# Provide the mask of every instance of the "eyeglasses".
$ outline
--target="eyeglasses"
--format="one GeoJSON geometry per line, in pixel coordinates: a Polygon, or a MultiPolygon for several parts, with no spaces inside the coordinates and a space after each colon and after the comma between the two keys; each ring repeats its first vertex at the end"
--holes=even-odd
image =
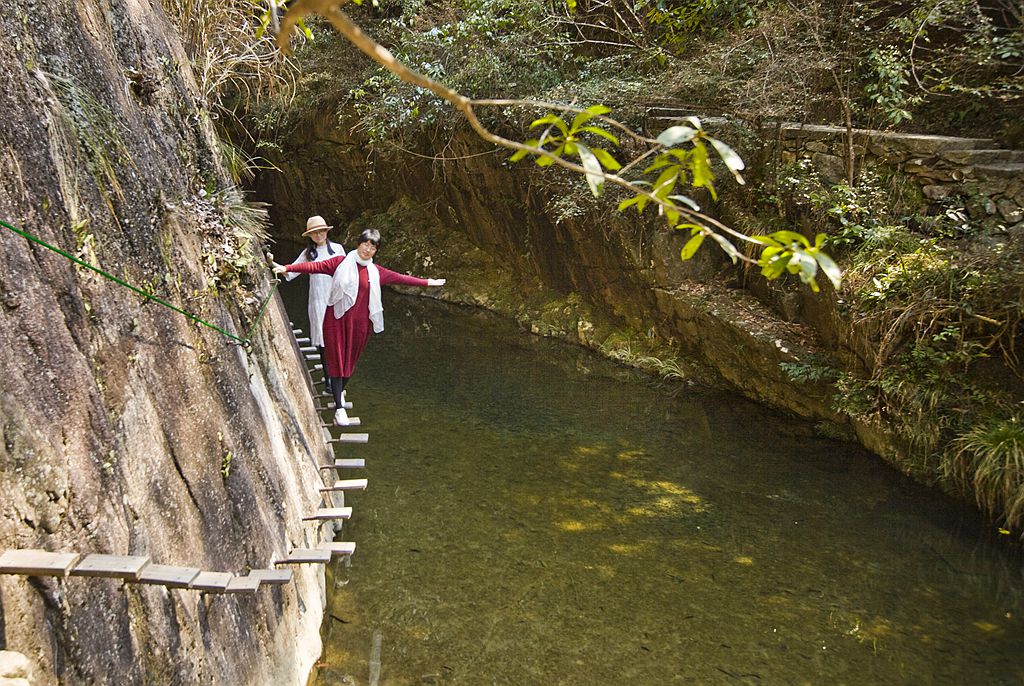
{"type": "Polygon", "coordinates": [[[371,249],[372,248],[375,252],[379,247],[373,243],[369,241],[366,241],[358,245],[359,247],[367,249],[371,249]]]}

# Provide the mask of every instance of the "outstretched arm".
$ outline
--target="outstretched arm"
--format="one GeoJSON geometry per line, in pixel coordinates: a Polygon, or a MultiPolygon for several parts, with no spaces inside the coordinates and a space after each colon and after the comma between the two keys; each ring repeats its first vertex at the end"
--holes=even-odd
{"type": "Polygon", "coordinates": [[[381,285],[395,285],[425,287],[436,287],[443,286],[447,280],[443,279],[426,279],[403,274],[378,266],[380,277],[381,285]]]}
{"type": "Polygon", "coordinates": [[[331,275],[345,258],[340,255],[330,259],[317,262],[294,263],[290,265],[282,265],[275,263],[271,266],[275,274],[282,274],[289,273],[326,274],[331,275]]]}

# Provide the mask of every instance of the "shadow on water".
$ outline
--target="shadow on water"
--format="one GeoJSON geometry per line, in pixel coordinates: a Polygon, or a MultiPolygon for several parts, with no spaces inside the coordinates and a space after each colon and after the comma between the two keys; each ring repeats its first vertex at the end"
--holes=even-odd
{"type": "MultiPolygon", "coordinates": [[[[815,437],[802,424],[729,394],[690,390],[672,397],[636,375],[578,348],[522,334],[504,320],[478,312],[387,294],[386,332],[373,338],[350,385],[350,395],[372,442],[339,451],[341,457],[366,457],[370,489],[348,498],[355,511],[344,536],[360,545],[350,568],[335,566],[320,685],[367,684],[373,635],[381,635],[380,684],[405,684],[1018,684],[1024,682],[1021,560],[996,546],[971,510],[909,481],[858,447],[815,437]]],[[[304,307],[288,307],[305,328],[304,307]]]]}

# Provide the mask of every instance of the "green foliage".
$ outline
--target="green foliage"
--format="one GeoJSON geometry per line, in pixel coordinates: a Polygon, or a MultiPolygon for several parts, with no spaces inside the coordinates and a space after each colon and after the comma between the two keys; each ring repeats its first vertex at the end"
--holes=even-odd
{"type": "MultiPolygon", "coordinates": [[[[551,165],[556,157],[569,156],[578,156],[586,172],[586,179],[594,196],[600,195],[603,189],[604,181],[603,169],[615,171],[622,167],[606,150],[593,146],[589,146],[582,141],[585,133],[602,138],[617,146],[619,141],[614,135],[599,127],[588,123],[595,117],[609,113],[611,109],[596,104],[577,114],[569,126],[560,117],[554,114],[547,115],[532,122],[530,128],[547,125],[540,138],[526,141],[524,145],[545,151],[548,155],[538,155],[536,162],[539,167],[546,167],[551,165]]],[[[512,156],[511,161],[515,162],[530,154],[531,150],[519,150],[512,156]]]]}
{"type": "Polygon", "coordinates": [[[804,362],[786,362],[780,363],[780,367],[794,383],[806,384],[811,383],[829,382],[837,380],[840,376],[839,370],[826,362],[812,360],[804,362]]]}
{"type": "Polygon", "coordinates": [[[877,106],[889,123],[895,125],[913,119],[909,107],[921,103],[922,97],[908,94],[907,89],[909,85],[910,67],[906,58],[894,46],[886,46],[869,51],[867,59],[874,76],[873,80],[865,85],[865,94],[868,100],[877,106]]]}
{"type": "Polygon", "coordinates": [[[638,3],[638,8],[658,33],[660,42],[667,47],[678,50],[682,50],[692,45],[694,38],[701,34],[717,34],[729,28],[749,27],[756,23],[755,3],[744,0],[686,0],[682,1],[664,0],[646,0],[638,3]]]}
{"type": "Polygon", "coordinates": [[[1000,416],[989,417],[953,441],[953,450],[945,455],[941,465],[942,474],[973,493],[979,505],[995,516],[1010,529],[1024,529],[1024,415],[1019,410],[1000,416]]]}

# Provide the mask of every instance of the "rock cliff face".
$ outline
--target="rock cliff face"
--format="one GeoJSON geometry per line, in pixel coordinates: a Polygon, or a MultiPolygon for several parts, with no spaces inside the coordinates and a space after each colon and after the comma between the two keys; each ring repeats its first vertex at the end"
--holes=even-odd
{"type": "MultiPolygon", "coordinates": [[[[0,484],[0,547],[147,555],[156,563],[238,573],[271,566],[294,546],[312,545],[316,532],[299,519],[318,503],[316,458],[325,461],[321,430],[279,301],[273,300],[248,349],[230,345],[227,337],[152,302],[0,227],[0,484]]],[[[217,146],[180,44],[158,3],[56,0],[46,3],[15,0],[0,16],[6,49],[1,52],[0,217],[239,336],[253,324],[259,299],[269,288],[261,276],[210,268],[233,235],[220,218],[229,210],[213,191],[226,186],[217,146]]],[[[298,568],[294,583],[248,596],[207,594],[103,579],[0,576],[0,649],[24,653],[34,664],[33,684],[274,684],[303,683],[318,655],[324,591],[322,569],[298,568]]]]}

